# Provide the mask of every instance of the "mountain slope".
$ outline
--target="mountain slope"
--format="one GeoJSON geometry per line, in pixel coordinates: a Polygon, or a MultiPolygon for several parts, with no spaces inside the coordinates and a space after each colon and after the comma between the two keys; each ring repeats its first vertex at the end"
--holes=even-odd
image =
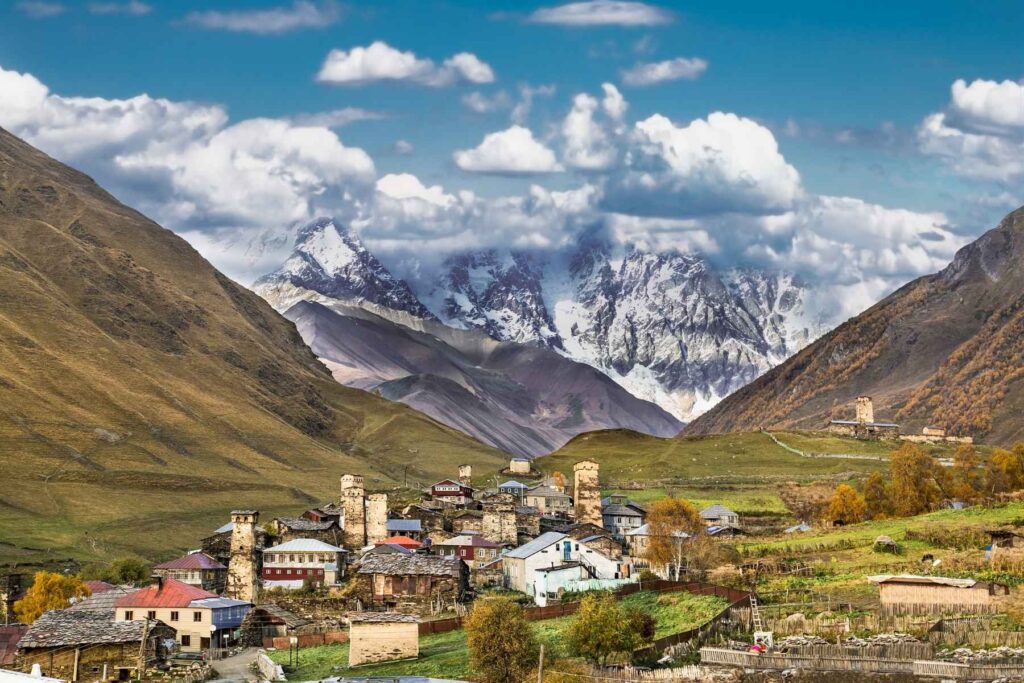
{"type": "Polygon", "coordinates": [[[477,330],[455,330],[430,320],[398,324],[355,306],[299,301],[286,312],[310,347],[343,384],[373,390],[388,399],[401,401],[441,421],[511,453],[528,456],[539,455],[555,449],[580,432],[611,427],[629,428],[661,436],[674,435],[683,425],[655,405],[635,398],[597,370],[541,347],[507,342],[499,343],[477,330]]]}
{"type": "Polygon", "coordinates": [[[418,320],[435,318],[456,329],[481,330],[493,339],[541,346],[600,370],[638,398],[655,403],[682,421],[687,421],[807,344],[823,329],[804,313],[805,286],[789,274],[754,270],[717,272],[701,257],[674,252],[654,253],[615,246],[598,234],[585,234],[576,245],[556,252],[486,251],[457,253],[449,256],[438,275],[425,276],[410,285],[394,278],[380,262],[339,257],[348,267],[309,269],[307,253],[322,253],[324,243],[359,243],[347,229],[330,219],[321,219],[300,230],[293,256],[277,271],[259,280],[253,288],[280,311],[309,296],[362,307],[398,323],[416,325],[418,320]],[[395,281],[412,289],[417,302],[396,302],[392,292],[395,281]]]}
{"type": "Polygon", "coordinates": [[[752,429],[761,426],[822,427],[832,415],[841,413],[859,394],[874,396],[876,417],[897,419],[907,432],[917,431],[926,424],[935,423],[954,433],[981,436],[1000,444],[1024,438],[1024,424],[1018,419],[1024,407],[1024,251],[1024,207],[1008,215],[998,226],[958,252],[952,263],[941,272],[914,281],[804,349],[794,357],[731,396],[689,426],[685,432],[695,434],[752,429]]]}
{"type": "Polygon", "coordinates": [[[87,178],[0,130],[0,471],[0,561],[51,550],[94,556],[190,547],[234,507],[256,507],[266,512],[292,510],[334,495],[338,476],[349,469],[366,472],[369,485],[380,485],[407,475],[414,481],[451,473],[460,461],[497,466],[506,456],[401,405],[338,385],[301,340],[294,327],[253,294],[222,276],[183,240],[120,203],[87,178]]]}

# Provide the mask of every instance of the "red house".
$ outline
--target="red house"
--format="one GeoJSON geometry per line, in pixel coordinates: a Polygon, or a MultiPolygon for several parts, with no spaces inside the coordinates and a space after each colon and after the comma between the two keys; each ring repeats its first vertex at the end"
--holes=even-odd
{"type": "Polygon", "coordinates": [[[473,488],[451,479],[447,479],[436,483],[431,488],[431,495],[434,500],[455,506],[463,506],[472,500],[473,488]]]}

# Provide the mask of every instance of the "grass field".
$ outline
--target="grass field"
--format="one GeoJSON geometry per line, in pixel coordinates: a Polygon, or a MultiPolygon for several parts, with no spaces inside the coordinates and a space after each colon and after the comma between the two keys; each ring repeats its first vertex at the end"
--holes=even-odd
{"type": "MultiPolygon", "coordinates": [[[[420,639],[420,657],[415,660],[364,666],[353,669],[347,668],[349,645],[328,645],[300,650],[299,666],[288,675],[289,680],[316,680],[332,676],[423,676],[436,678],[463,679],[471,678],[464,630],[425,636],[420,639]]],[[[727,605],[724,599],[711,596],[697,596],[685,593],[659,594],[643,592],[626,597],[621,604],[637,606],[656,618],[656,638],[692,628],[708,621],[727,605]]],[[[564,617],[532,623],[535,633],[549,655],[559,658],[568,657],[564,645],[563,632],[574,617],[564,617]]],[[[288,663],[288,652],[273,652],[269,654],[276,663],[288,663]]]]}
{"type": "Polygon", "coordinates": [[[745,562],[759,557],[801,561],[812,566],[812,576],[766,576],[759,590],[766,592],[812,591],[826,595],[833,600],[862,605],[874,604],[878,589],[864,580],[868,575],[894,573],[927,573],[999,580],[1014,584],[1024,582],[1024,574],[992,572],[984,562],[985,529],[1024,521],[1024,503],[1014,503],[991,508],[975,507],[960,510],[944,510],[916,517],[873,521],[830,530],[820,529],[801,534],[740,542],[735,545],[745,562]],[[879,535],[889,536],[899,544],[901,552],[897,554],[874,552],[873,543],[879,535]],[[922,562],[923,555],[931,555],[934,560],[922,562]]]}

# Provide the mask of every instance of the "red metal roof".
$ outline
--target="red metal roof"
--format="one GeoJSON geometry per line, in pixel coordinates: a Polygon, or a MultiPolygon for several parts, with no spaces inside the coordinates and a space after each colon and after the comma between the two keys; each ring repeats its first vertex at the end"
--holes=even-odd
{"type": "Polygon", "coordinates": [[[91,580],[83,582],[89,588],[92,595],[106,592],[115,588],[115,586],[104,581],[98,580],[91,580]]]}
{"type": "Polygon", "coordinates": [[[398,545],[406,548],[413,549],[420,548],[423,544],[409,537],[400,535],[398,536],[394,536],[387,538],[378,544],[376,545],[382,545],[389,544],[398,545]]]}
{"type": "Polygon", "coordinates": [[[226,569],[226,567],[205,553],[197,552],[163,563],[154,566],[154,569],[209,569],[211,570],[226,569]]]}
{"type": "Polygon", "coordinates": [[[17,625],[4,626],[0,625],[0,666],[9,666],[13,664],[16,658],[18,642],[28,629],[28,625],[15,624],[17,625]]]}
{"type": "Polygon", "coordinates": [[[155,584],[119,599],[115,604],[116,607],[153,608],[166,607],[187,607],[192,601],[207,598],[219,597],[215,594],[173,579],[163,579],[162,586],[155,584]]]}

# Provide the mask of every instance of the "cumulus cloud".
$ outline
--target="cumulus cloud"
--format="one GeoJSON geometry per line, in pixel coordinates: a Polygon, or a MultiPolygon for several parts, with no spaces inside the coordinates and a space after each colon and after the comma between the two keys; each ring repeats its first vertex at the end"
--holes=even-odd
{"type": "Polygon", "coordinates": [[[528,84],[521,84],[519,87],[519,93],[520,97],[519,101],[512,110],[510,117],[513,123],[524,124],[528,118],[533,106],[534,99],[539,96],[547,97],[552,96],[555,92],[557,88],[553,85],[548,85],[532,86],[528,84]]]}
{"type": "Polygon", "coordinates": [[[279,6],[263,9],[229,10],[202,10],[188,13],[183,20],[183,24],[203,29],[258,34],[280,34],[308,28],[325,28],[339,22],[341,15],[341,6],[334,0],[324,0],[320,3],[309,0],[296,0],[290,5],[279,6]]]}
{"type": "Polygon", "coordinates": [[[225,226],[261,228],[307,219],[322,211],[339,212],[372,189],[375,172],[373,161],[363,150],[345,146],[329,128],[273,119],[252,119],[231,124],[223,107],[139,95],[128,99],[69,97],[54,94],[33,75],[0,69],[0,125],[54,156],[90,173],[115,194],[178,230],[205,230],[225,226]]]}
{"type": "MultiPolygon", "coordinates": [[[[563,157],[566,164],[578,169],[592,171],[605,170],[611,168],[618,158],[618,151],[611,139],[609,132],[594,119],[599,107],[597,99],[582,92],[574,97],[572,107],[561,125],[561,134],[564,141],[563,157]]],[[[606,95],[607,107],[617,114],[624,105],[616,90],[614,95],[606,95]]]]}
{"type": "Polygon", "coordinates": [[[627,70],[622,71],[622,79],[624,84],[636,87],[650,86],[669,81],[684,79],[689,80],[697,79],[706,72],[708,64],[704,59],[698,58],[679,58],[651,63],[639,63],[627,70]]]}
{"type": "Polygon", "coordinates": [[[611,118],[616,121],[621,121],[625,115],[628,108],[628,104],[618,89],[613,84],[607,83],[603,83],[602,88],[604,95],[602,102],[602,107],[605,113],[611,118]]]}
{"type": "Polygon", "coordinates": [[[733,212],[763,214],[787,211],[801,193],[799,173],[784,158],[771,131],[754,121],[730,113],[714,112],[705,119],[697,119],[684,126],[677,125],[664,116],[657,114],[636,123],[628,138],[629,150],[623,167],[609,179],[606,203],[611,210],[637,215],[688,216],[720,212],[733,212]]]}
{"type": "Polygon", "coordinates": [[[147,15],[152,11],[152,7],[148,4],[139,0],[130,0],[127,2],[97,2],[88,4],[88,10],[91,14],[100,15],[118,15],[141,16],[147,15]]]}
{"type": "Polygon", "coordinates": [[[28,16],[34,18],[48,18],[61,15],[65,13],[67,8],[61,3],[55,2],[49,2],[42,0],[23,0],[15,5],[16,9],[28,16]]]}
{"type": "Polygon", "coordinates": [[[319,82],[335,85],[357,86],[379,81],[408,82],[431,87],[446,87],[461,83],[484,84],[494,82],[495,76],[491,67],[471,53],[457,53],[439,65],[429,59],[417,57],[413,52],[399,50],[382,41],[376,41],[365,47],[357,47],[347,50],[334,49],[329,52],[317,76],[319,82]]]}
{"type": "Polygon", "coordinates": [[[579,27],[615,25],[629,27],[652,26],[668,24],[674,20],[673,14],[666,10],[646,3],[615,0],[589,0],[589,1],[569,3],[553,7],[539,9],[530,14],[528,20],[534,23],[579,27]]]}
{"type": "Polygon", "coordinates": [[[398,139],[392,147],[394,152],[400,155],[409,155],[415,150],[414,145],[408,141],[403,139],[398,139]]]}
{"type": "Polygon", "coordinates": [[[455,202],[455,198],[445,192],[442,186],[438,185],[427,187],[415,175],[407,173],[388,174],[380,178],[375,185],[377,191],[391,198],[401,200],[418,199],[439,207],[449,207],[455,202]]]}
{"type": "Polygon", "coordinates": [[[976,80],[969,84],[961,79],[952,84],[950,103],[944,111],[931,114],[918,126],[917,138],[920,149],[923,153],[941,158],[957,173],[964,176],[1005,182],[1024,176],[1024,84],[1007,81],[999,82],[983,80],[976,80]]]}
{"type": "Polygon", "coordinates": [[[460,169],[473,172],[501,174],[528,174],[557,172],[563,170],[553,151],[534,138],[532,131],[522,126],[514,125],[506,130],[488,134],[476,148],[456,151],[453,156],[454,162],[460,169]]]}

